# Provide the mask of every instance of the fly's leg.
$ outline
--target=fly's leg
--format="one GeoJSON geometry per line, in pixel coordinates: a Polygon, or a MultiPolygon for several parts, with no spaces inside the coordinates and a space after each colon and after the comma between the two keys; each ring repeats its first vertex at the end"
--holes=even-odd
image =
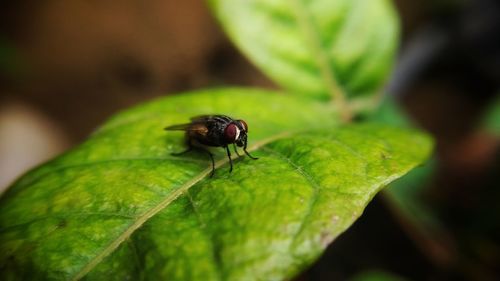
{"type": "Polygon", "coordinates": [[[213,176],[215,172],[215,162],[213,156],[213,154],[208,150],[202,147],[199,147],[199,149],[203,151],[209,155],[211,161],[212,167],[211,174],[210,172],[210,177],[214,177],[213,176]]]}
{"type": "Polygon", "coordinates": [[[183,151],[176,153],[171,153],[171,155],[176,156],[180,156],[189,152],[193,150],[193,146],[189,145],[187,149],[183,151]]]}
{"type": "Polygon", "coordinates": [[[227,155],[229,159],[230,167],[230,168],[229,172],[231,173],[233,169],[233,165],[230,151],[228,147],[229,146],[224,147],[226,148],[227,155]]]}
{"type": "Polygon", "coordinates": [[[235,143],[233,143],[233,147],[235,152],[238,157],[242,157],[241,156],[238,151],[236,146],[235,143]]]}
{"type": "Polygon", "coordinates": [[[213,177],[215,170],[215,164],[213,156],[213,154],[207,150],[206,151],[210,157],[212,165],[212,169],[211,172],[210,177],[213,177]]]}
{"type": "Polygon", "coordinates": [[[246,155],[250,157],[251,159],[256,160],[259,158],[251,156],[247,150],[247,141],[246,137],[244,141],[244,145],[243,149],[246,155]]]}
{"type": "Polygon", "coordinates": [[[255,160],[260,159],[258,157],[254,157],[251,155],[250,155],[248,151],[244,148],[244,150],[245,154],[251,158],[251,159],[255,160]]]}
{"type": "Polygon", "coordinates": [[[176,156],[180,156],[189,152],[193,150],[194,148],[193,144],[192,143],[188,138],[186,141],[187,149],[183,151],[176,153],[171,153],[171,155],[176,156]]]}
{"type": "Polygon", "coordinates": [[[211,161],[212,167],[211,174],[210,172],[210,177],[214,177],[213,176],[215,172],[215,162],[213,156],[213,154],[208,150],[197,144],[196,141],[193,145],[192,141],[188,141],[187,144],[188,148],[185,150],[181,152],[177,153],[171,153],[171,155],[175,156],[179,156],[189,152],[195,149],[203,151],[209,155],[211,161]]]}

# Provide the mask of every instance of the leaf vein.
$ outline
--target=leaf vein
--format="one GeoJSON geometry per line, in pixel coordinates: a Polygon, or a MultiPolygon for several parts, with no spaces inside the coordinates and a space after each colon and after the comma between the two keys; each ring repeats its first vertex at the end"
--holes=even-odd
{"type": "Polygon", "coordinates": [[[321,41],[320,36],[312,21],[311,15],[302,0],[292,0],[291,5],[295,10],[298,23],[310,44],[311,51],[312,55],[316,61],[318,67],[322,78],[328,91],[331,96],[333,101],[341,112],[343,118],[345,122],[351,118],[349,110],[347,107],[345,94],[338,82],[334,67],[329,62],[328,55],[325,51],[325,46],[321,41]]]}
{"type": "Polygon", "coordinates": [[[31,185],[35,182],[39,181],[45,177],[54,173],[70,169],[96,165],[104,165],[112,163],[126,162],[145,161],[162,161],[169,160],[184,161],[198,163],[205,163],[207,162],[195,159],[184,158],[180,157],[176,158],[172,157],[151,157],[149,158],[118,158],[105,160],[77,163],[70,165],[65,165],[59,166],[44,172],[39,175],[34,177],[30,180],[21,182],[14,185],[14,188],[19,190],[31,185]]]}
{"type": "Polygon", "coordinates": [[[303,177],[310,183],[313,188],[313,194],[311,198],[309,203],[308,208],[300,225],[296,232],[294,233],[291,239],[290,247],[293,247],[297,238],[304,229],[307,221],[310,217],[312,213],[314,206],[318,200],[321,187],[319,183],[315,180],[313,176],[304,170],[289,157],[278,151],[267,146],[262,148],[262,149],[267,151],[275,155],[279,159],[287,163],[294,168],[294,172],[295,171],[303,177]]]}
{"type": "MultiPolygon", "coordinates": [[[[211,242],[211,246],[212,260],[216,269],[217,273],[219,277],[219,280],[223,280],[222,276],[222,272],[221,269],[223,268],[222,263],[220,256],[217,252],[215,247],[216,243],[213,234],[202,231],[201,231],[211,242]]],[[[192,209],[195,214],[196,217],[201,229],[205,229],[207,232],[207,225],[202,218],[200,213],[196,206],[192,197],[188,189],[186,193],[192,209]]]]}
{"type": "Polygon", "coordinates": [[[31,224],[40,221],[51,219],[64,219],[77,217],[94,216],[104,216],[121,218],[128,219],[135,219],[136,217],[129,215],[115,213],[95,212],[76,212],[74,213],[65,213],[60,215],[56,214],[51,214],[44,216],[40,216],[29,221],[8,226],[0,229],[0,233],[5,232],[14,228],[22,227],[22,226],[31,224]]]}

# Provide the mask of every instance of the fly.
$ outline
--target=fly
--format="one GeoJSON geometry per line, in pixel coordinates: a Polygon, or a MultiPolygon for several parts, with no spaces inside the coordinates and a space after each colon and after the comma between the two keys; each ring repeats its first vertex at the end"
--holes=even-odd
{"type": "Polygon", "coordinates": [[[174,125],[166,127],[165,130],[174,130],[185,131],[187,150],[180,152],[171,154],[178,156],[186,153],[194,149],[198,149],[208,154],[211,160],[212,165],[211,178],[214,174],[215,170],[215,165],[213,155],[206,147],[224,147],[226,150],[230,165],[230,173],[233,169],[233,165],[229,145],[233,145],[235,153],[240,156],[236,146],[243,147],[243,151],[252,159],[256,160],[258,158],[251,156],[247,150],[247,142],[248,126],[246,122],[242,120],[235,120],[230,117],[223,115],[202,115],[191,118],[191,123],[174,125]]]}

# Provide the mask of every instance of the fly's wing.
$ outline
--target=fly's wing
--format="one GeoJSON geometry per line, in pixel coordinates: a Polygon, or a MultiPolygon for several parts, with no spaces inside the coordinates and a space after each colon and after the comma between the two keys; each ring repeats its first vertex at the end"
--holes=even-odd
{"type": "Polygon", "coordinates": [[[193,122],[197,122],[204,121],[212,119],[214,115],[208,114],[204,115],[199,115],[191,117],[190,120],[193,122]]]}
{"type": "Polygon", "coordinates": [[[208,133],[208,129],[206,125],[202,122],[192,122],[194,123],[182,124],[174,125],[166,127],[165,130],[171,130],[176,131],[174,130],[181,131],[186,131],[192,134],[197,134],[203,136],[204,136],[208,133]]]}
{"type": "Polygon", "coordinates": [[[208,129],[205,123],[199,122],[201,123],[192,123],[187,130],[188,132],[196,134],[203,136],[206,136],[208,132],[208,129]]]}
{"type": "Polygon", "coordinates": [[[188,129],[191,125],[191,123],[188,123],[184,124],[178,124],[165,127],[164,130],[177,131],[184,131],[188,130],[188,129]]]}
{"type": "Polygon", "coordinates": [[[232,118],[228,116],[219,114],[210,114],[208,115],[200,115],[192,117],[190,119],[193,123],[202,122],[216,122],[217,120],[221,120],[225,122],[231,122],[232,120],[232,118]]]}

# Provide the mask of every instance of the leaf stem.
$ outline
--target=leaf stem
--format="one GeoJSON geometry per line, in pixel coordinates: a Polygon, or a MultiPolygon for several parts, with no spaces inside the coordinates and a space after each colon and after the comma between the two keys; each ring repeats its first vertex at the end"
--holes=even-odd
{"type": "Polygon", "coordinates": [[[291,0],[296,13],[298,22],[309,43],[324,82],[331,97],[331,101],[334,107],[338,109],[343,122],[347,123],[352,120],[352,113],[347,101],[343,90],[337,82],[335,72],[333,68],[328,61],[328,56],[325,52],[322,45],[319,34],[316,31],[313,25],[311,17],[301,0],[291,0]]]}

